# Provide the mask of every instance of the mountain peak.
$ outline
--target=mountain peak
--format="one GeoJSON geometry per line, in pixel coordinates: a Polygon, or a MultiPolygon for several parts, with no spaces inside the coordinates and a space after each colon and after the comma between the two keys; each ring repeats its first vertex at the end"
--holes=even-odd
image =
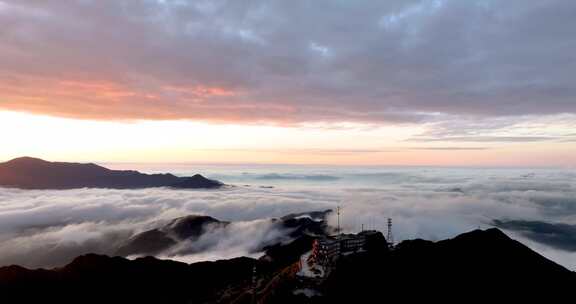
{"type": "Polygon", "coordinates": [[[4,163],[7,164],[40,164],[49,163],[49,162],[39,158],[30,157],[28,156],[23,156],[25,157],[21,157],[15,158],[4,163]]]}
{"type": "Polygon", "coordinates": [[[461,240],[468,239],[477,241],[482,240],[486,240],[486,239],[494,241],[497,240],[509,240],[510,238],[503,232],[497,228],[490,228],[485,230],[478,229],[474,230],[461,234],[455,238],[461,240]]]}
{"type": "Polygon", "coordinates": [[[199,174],[196,174],[190,177],[182,177],[179,182],[172,184],[171,187],[176,188],[198,188],[201,184],[203,188],[221,188],[224,184],[220,182],[215,180],[209,179],[199,174]]]}

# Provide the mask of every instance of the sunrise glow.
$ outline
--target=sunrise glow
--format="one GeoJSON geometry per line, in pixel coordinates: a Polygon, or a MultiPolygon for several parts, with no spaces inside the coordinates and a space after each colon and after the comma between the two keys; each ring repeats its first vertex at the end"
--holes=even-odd
{"type": "Polygon", "coordinates": [[[573,166],[576,159],[576,111],[570,89],[574,78],[566,74],[574,52],[562,50],[565,41],[556,35],[542,43],[533,41],[535,33],[527,34],[525,25],[534,21],[527,12],[539,10],[536,4],[527,5],[524,11],[492,4],[460,5],[446,1],[418,1],[411,3],[334,4],[333,17],[318,20],[310,8],[304,16],[271,3],[231,9],[244,13],[225,15],[227,5],[219,2],[153,1],[105,4],[75,0],[68,4],[0,1],[0,26],[4,34],[0,41],[0,125],[2,145],[0,161],[27,154],[58,160],[112,162],[259,163],[366,165],[573,166]],[[304,21],[295,28],[284,21],[300,19],[304,21]],[[554,62],[540,58],[565,58],[554,62]]]}

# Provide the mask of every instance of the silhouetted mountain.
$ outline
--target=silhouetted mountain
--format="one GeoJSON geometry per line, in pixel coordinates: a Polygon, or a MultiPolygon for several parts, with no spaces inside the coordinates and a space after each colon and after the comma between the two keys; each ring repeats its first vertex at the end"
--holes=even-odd
{"type": "Polygon", "coordinates": [[[297,238],[293,241],[286,244],[278,243],[267,247],[264,255],[259,259],[262,261],[269,262],[274,268],[286,267],[293,263],[297,262],[301,255],[311,250],[314,239],[313,237],[306,235],[297,238]]]}
{"type": "Polygon", "coordinates": [[[138,254],[154,255],[166,250],[182,241],[193,241],[200,237],[204,233],[212,229],[220,229],[226,227],[229,223],[220,221],[208,216],[190,215],[172,220],[167,224],[161,227],[143,232],[134,236],[118,249],[117,254],[122,256],[126,256],[138,254]]]}
{"type": "Polygon", "coordinates": [[[283,228],[293,230],[290,234],[291,237],[299,237],[305,234],[312,235],[324,235],[331,232],[327,222],[327,217],[333,210],[326,210],[324,211],[316,211],[300,213],[290,214],[282,217],[278,220],[275,220],[275,223],[282,226],[283,228]]]}
{"type": "Polygon", "coordinates": [[[170,174],[144,174],[136,171],[126,170],[112,170],[91,163],[85,164],[78,163],[50,162],[39,159],[27,157],[22,157],[0,164],[0,186],[12,187],[26,189],[63,189],[86,188],[103,188],[130,189],[154,187],[195,188],[218,188],[224,186],[221,182],[208,179],[198,174],[191,177],[180,177],[170,174]]]}
{"type": "Polygon", "coordinates": [[[0,288],[2,300],[17,296],[18,303],[30,303],[37,300],[52,303],[252,303],[251,288],[257,286],[256,303],[381,303],[394,300],[408,302],[416,300],[431,302],[468,302],[481,300],[495,302],[508,301],[513,302],[543,299],[549,304],[570,295],[576,280],[575,274],[548,260],[496,229],[478,230],[463,234],[452,239],[436,242],[417,240],[404,241],[393,250],[370,250],[343,256],[325,280],[303,279],[291,271],[297,263],[299,255],[310,249],[312,237],[304,236],[291,243],[275,247],[276,253],[268,252],[266,257],[282,255],[283,263],[274,263],[265,258],[259,260],[240,258],[224,261],[189,264],[159,260],[149,257],[132,260],[93,255],[81,256],[65,267],[51,270],[29,270],[16,266],[0,267],[0,288]],[[318,296],[309,298],[295,291],[312,288],[318,296]]]}
{"type": "Polygon", "coordinates": [[[278,238],[266,243],[261,244],[258,249],[259,251],[266,250],[271,247],[285,243],[285,241],[291,241],[303,237],[328,235],[332,233],[332,229],[328,224],[327,217],[333,210],[326,210],[324,211],[315,211],[290,214],[277,219],[276,218],[272,219],[274,229],[281,231],[285,231],[286,233],[278,238]]]}
{"type": "Polygon", "coordinates": [[[545,297],[548,301],[571,295],[576,278],[574,273],[540,255],[517,241],[513,240],[497,229],[489,229],[484,231],[478,230],[460,235],[452,239],[435,242],[420,240],[403,241],[392,251],[384,255],[374,255],[369,252],[343,257],[322,288],[325,292],[327,300],[349,301],[353,300],[358,301],[391,297],[398,297],[407,302],[422,300],[434,302],[466,302],[484,300],[494,301],[532,299],[545,297]]]}
{"type": "Polygon", "coordinates": [[[250,281],[253,267],[259,262],[249,258],[240,258],[223,261],[188,264],[149,257],[132,260],[96,255],[85,255],[77,258],[65,267],[52,270],[29,270],[13,266],[0,268],[0,299],[7,303],[33,303],[37,301],[47,303],[213,303],[226,296],[227,288],[232,288],[236,285],[245,285],[250,281]]]}

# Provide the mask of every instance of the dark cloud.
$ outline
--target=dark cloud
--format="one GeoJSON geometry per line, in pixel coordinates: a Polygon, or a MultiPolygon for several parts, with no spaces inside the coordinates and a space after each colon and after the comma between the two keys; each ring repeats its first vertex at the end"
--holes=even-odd
{"type": "Polygon", "coordinates": [[[372,1],[222,1],[159,1],[1,0],[0,7],[0,108],[72,117],[104,119],[193,119],[197,120],[288,123],[316,121],[407,122],[436,121],[440,114],[489,118],[519,116],[526,117],[576,112],[575,94],[576,46],[576,3],[569,1],[462,1],[448,0],[372,1]]]}

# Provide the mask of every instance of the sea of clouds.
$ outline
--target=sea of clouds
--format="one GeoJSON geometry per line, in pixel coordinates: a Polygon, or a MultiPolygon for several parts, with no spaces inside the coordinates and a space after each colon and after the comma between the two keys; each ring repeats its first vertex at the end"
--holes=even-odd
{"type": "MultiPolygon", "coordinates": [[[[469,230],[494,226],[494,220],[507,221],[525,221],[523,225],[508,225],[505,232],[547,257],[571,269],[576,269],[576,254],[566,244],[575,240],[564,235],[576,226],[576,174],[575,170],[529,169],[515,169],[367,168],[307,168],[246,168],[225,170],[221,168],[202,168],[205,174],[234,185],[221,190],[176,190],[161,188],[137,190],[87,189],[67,190],[25,190],[0,188],[0,266],[14,264],[30,267],[52,267],[64,265],[80,254],[90,253],[113,254],[115,249],[133,235],[159,226],[174,218],[191,214],[203,214],[233,223],[224,229],[208,232],[195,242],[184,243],[159,257],[189,262],[229,258],[245,255],[258,257],[259,253],[253,250],[259,245],[282,236],[286,232],[277,230],[267,219],[293,213],[342,207],[341,224],[344,230],[352,232],[362,229],[376,229],[386,232],[386,219],[392,218],[395,241],[414,238],[437,240],[448,238],[469,230]],[[535,223],[552,224],[555,230],[533,228],[535,223]]],[[[337,224],[335,213],[330,219],[332,226],[337,224]]]]}

